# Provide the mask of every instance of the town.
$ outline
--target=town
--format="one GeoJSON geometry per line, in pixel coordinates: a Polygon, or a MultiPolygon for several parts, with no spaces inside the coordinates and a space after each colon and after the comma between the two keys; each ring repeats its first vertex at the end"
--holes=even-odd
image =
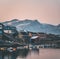
{"type": "Polygon", "coordinates": [[[40,49],[41,48],[60,48],[60,35],[48,34],[40,32],[40,33],[31,32],[27,31],[27,32],[23,30],[22,29],[19,33],[16,29],[16,27],[11,26],[7,25],[7,26],[1,23],[0,24],[0,47],[15,47],[13,48],[23,46],[27,47],[26,46],[30,47],[32,44],[33,46],[36,45],[34,46],[38,45],[40,49]]]}

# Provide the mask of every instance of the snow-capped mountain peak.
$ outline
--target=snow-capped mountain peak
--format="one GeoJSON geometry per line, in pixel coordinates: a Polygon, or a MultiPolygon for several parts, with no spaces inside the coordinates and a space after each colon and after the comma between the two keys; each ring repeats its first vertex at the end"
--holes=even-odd
{"type": "Polygon", "coordinates": [[[29,19],[23,20],[13,19],[13,20],[6,22],[2,23],[8,25],[9,22],[11,26],[15,26],[16,27],[18,31],[24,30],[32,32],[41,32],[54,34],[59,34],[60,36],[60,25],[56,26],[49,24],[45,24],[38,22],[40,21],[34,20],[27,20],[29,19]]]}

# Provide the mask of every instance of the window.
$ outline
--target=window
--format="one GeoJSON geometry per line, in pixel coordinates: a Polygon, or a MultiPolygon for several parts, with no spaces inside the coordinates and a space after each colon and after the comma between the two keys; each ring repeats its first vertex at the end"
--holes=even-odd
{"type": "Polygon", "coordinates": [[[0,29],[2,29],[2,25],[0,25],[0,29]]]}
{"type": "Polygon", "coordinates": [[[0,29],[0,34],[1,36],[2,32],[0,29]]]}

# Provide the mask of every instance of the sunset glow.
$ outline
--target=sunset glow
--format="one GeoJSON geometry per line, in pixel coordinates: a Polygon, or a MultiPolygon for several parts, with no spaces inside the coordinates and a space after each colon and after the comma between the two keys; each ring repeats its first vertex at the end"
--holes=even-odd
{"type": "Polygon", "coordinates": [[[60,0],[7,0],[3,1],[5,0],[0,0],[0,22],[1,22],[14,19],[16,18],[22,20],[27,19],[31,19],[32,20],[36,19],[43,23],[56,24],[60,24],[60,0]]]}

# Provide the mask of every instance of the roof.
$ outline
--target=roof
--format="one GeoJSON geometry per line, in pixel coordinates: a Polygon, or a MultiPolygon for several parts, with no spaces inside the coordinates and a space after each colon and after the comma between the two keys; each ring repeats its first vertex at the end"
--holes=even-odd
{"type": "Polygon", "coordinates": [[[31,39],[35,39],[39,37],[37,36],[32,36],[31,39]]]}
{"type": "Polygon", "coordinates": [[[3,25],[1,22],[0,25],[3,25]]]}
{"type": "Polygon", "coordinates": [[[16,28],[17,27],[9,26],[4,26],[4,29],[7,30],[15,30],[16,28]]]}

